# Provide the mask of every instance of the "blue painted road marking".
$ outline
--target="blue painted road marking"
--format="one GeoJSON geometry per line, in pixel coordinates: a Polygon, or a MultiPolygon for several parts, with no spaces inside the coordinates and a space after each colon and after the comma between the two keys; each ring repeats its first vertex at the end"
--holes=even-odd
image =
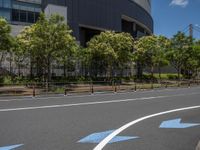
{"type": "Polygon", "coordinates": [[[199,126],[200,124],[188,123],[181,123],[181,120],[183,119],[179,118],[177,119],[165,121],[162,122],[160,126],[160,128],[169,128],[174,129],[172,128],[178,129],[191,128],[189,127],[199,126]]]}
{"type": "MultiPolygon", "coordinates": [[[[84,138],[77,142],[82,143],[93,143],[97,144],[99,143],[110,134],[115,130],[111,130],[109,131],[108,131],[96,133],[91,134],[84,138]]],[[[113,138],[109,143],[121,142],[124,141],[131,140],[139,138],[140,137],[134,136],[117,136],[113,138]]]]}
{"type": "Polygon", "coordinates": [[[23,146],[23,144],[19,144],[17,145],[12,145],[8,146],[0,147],[0,150],[13,150],[19,147],[23,146]]]}

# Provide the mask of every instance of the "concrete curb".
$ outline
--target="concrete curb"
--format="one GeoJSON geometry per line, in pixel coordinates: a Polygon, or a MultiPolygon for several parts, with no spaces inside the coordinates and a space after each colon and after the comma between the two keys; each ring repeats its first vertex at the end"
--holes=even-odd
{"type": "Polygon", "coordinates": [[[200,140],[196,148],[196,150],[200,150],[200,140]]]}

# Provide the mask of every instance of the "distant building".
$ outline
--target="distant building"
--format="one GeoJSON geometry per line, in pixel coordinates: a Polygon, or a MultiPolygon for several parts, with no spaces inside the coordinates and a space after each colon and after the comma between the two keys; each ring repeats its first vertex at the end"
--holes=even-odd
{"type": "Polygon", "coordinates": [[[42,11],[41,6],[41,0],[0,0],[0,16],[1,16],[7,19],[7,21],[11,24],[12,28],[12,33],[13,35],[17,35],[23,28],[24,26],[29,25],[36,22],[38,18],[41,11],[42,11]]]}

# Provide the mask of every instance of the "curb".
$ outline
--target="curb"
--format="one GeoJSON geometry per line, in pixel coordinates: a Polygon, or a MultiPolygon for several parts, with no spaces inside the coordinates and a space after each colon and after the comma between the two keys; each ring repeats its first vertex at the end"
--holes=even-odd
{"type": "Polygon", "coordinates": [[[200,150],[200,140],[196,148],[196,150],[200,150]]]}

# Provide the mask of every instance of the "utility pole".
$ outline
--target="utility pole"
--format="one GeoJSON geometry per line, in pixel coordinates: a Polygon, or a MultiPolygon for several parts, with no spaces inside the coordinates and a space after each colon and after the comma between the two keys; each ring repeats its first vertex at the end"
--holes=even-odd
{"type": "Polygon", "coordinates": [[[193,37],[193,24],[190,24],[189,27],[189,34],[192,39],[193,37]]]}

